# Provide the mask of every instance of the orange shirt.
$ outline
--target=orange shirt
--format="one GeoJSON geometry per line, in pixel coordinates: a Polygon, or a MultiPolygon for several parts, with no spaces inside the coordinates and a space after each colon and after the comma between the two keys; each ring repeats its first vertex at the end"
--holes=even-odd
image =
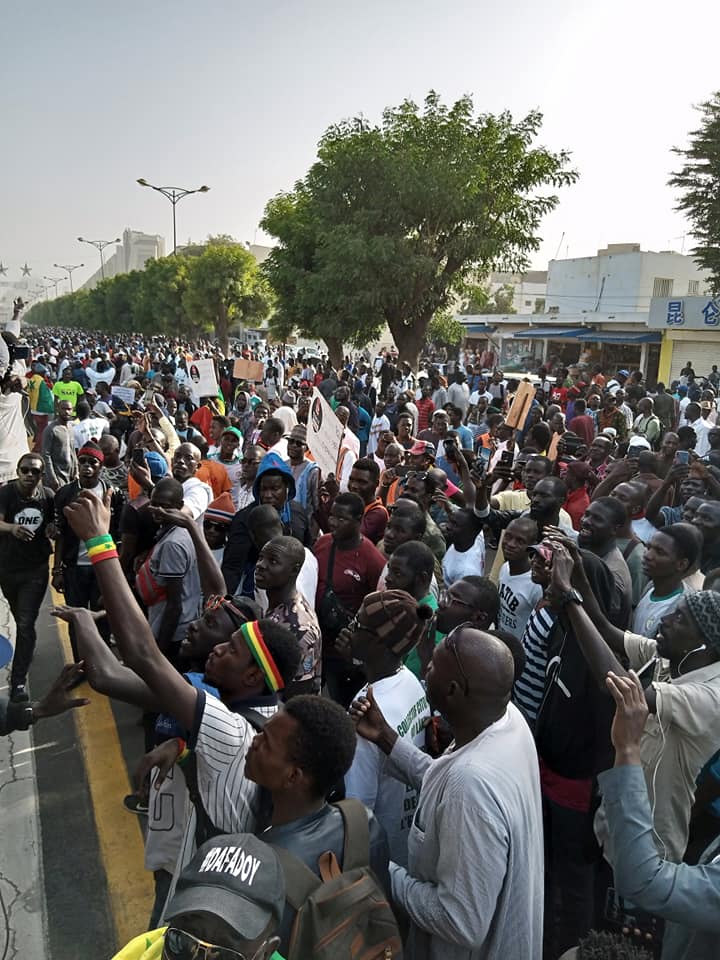
{"type": "Polygon", "coordinates": [[[217,499],[222,493],[231,491],[232,487],[228,474],[222,464],[216,461],[202,460],[195,474],[196,478],[210,485],[213,491],[214,499],[217,499]]]}

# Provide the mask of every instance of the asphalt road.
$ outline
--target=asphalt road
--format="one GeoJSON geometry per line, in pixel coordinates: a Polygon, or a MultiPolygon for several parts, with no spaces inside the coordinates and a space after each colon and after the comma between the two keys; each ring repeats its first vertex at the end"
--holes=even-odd
{"type": "MultiPolygon", "coordinates": [[[[91,698],[91,705],[66,715],[41,721],[35,728],[0,739],[0,814],[3,819],[0,846],[0,960],[106,960],[132,937],[146,930],[153,897],[151,875],[143,869],[143,821],[123,808],[122,799],[130,790],[130,773],[143,753],[143,734],[138,710],[112,702],[82,686],[78,692],[91,698]]],[[[71,655],[65,625],[57,625],[48,613],[52,600],[49,592],[38,619],[38,646],[30,677],[31,696],[36,700],[49,687],[71,655]]],[[[7,671],[0,671],[0,696],[7,695],[7,671]]]]}

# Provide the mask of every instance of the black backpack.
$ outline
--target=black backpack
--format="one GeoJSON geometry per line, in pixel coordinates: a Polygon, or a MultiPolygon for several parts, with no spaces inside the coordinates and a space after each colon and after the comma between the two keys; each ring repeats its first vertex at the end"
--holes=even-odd
{"type": "Polygon", "coordinates": [[[284,871],[286,883],[286,900],[296,911],[286,960],[343,960],[353,958],[360,960],[400,960],[402,956],[402,942],[395,917],[387,899],[369,865],[370,839],[367,810],[357,799],[346,799],[335,804],[343,816],[345,832],[342,871],[333,852],[323,853],[318,862],[320,879],[303,862],[283,848],[274,846],[284,871]]]}

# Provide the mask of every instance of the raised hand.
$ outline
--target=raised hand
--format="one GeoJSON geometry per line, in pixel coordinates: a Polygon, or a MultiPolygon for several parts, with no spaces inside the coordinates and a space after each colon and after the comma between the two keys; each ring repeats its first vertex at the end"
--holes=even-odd
{"type": "Polygon", "coordinates": [[[85,706],[91,702],[86,698],[72,698],[69,693],[83,676],[83,661],[71,664],[65,666],[51,688],[39,702],[33,706],[33,714],[37,718],[54,716],[79,707],[85,706]]]}
{"type": "Polygon", "coordinates": [[[390,753],[398,735],[389,725],[374,699],[372,685],[368,685],[366,696],[357,698],[351,705],[349,711],[350,717],[355,723],[358,734],[381,747],[385,753],[390,753]]]}
{"type": "Polygon", "coordinates": [[[616,711],[611,730],[611,738],[616,751],[616,764],[640,764],[640,741],[644,731],[649,711],[642,686],[636,674],[632,670],[629,676],[619,676],[609,671],[606,680],[606,685],[616,704],[616,711]]]}
{"type": "Polygon", "coordinates": [[[87,490],[81,491],[77,499],[64,508],[64,513],[73,530],[79,539],[86,541],[95,537],[105,535],[109,532],[110,524],[110,504],[112,491],[109,487],[102,501],[87,490]]]}

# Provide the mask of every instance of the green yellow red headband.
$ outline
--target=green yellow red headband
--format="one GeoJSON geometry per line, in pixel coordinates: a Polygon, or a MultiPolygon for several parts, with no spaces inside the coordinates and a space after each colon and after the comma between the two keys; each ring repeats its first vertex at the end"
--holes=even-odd
{"type": "Polygon", "coordinates": [[[257,664],[264,674],[267,686],[273,693],[283,689],[285,684],[272,655],[269,650],[262,635],[258,621],[253,621],[242,624],[239,629],[247,644],[257,664]]]}

